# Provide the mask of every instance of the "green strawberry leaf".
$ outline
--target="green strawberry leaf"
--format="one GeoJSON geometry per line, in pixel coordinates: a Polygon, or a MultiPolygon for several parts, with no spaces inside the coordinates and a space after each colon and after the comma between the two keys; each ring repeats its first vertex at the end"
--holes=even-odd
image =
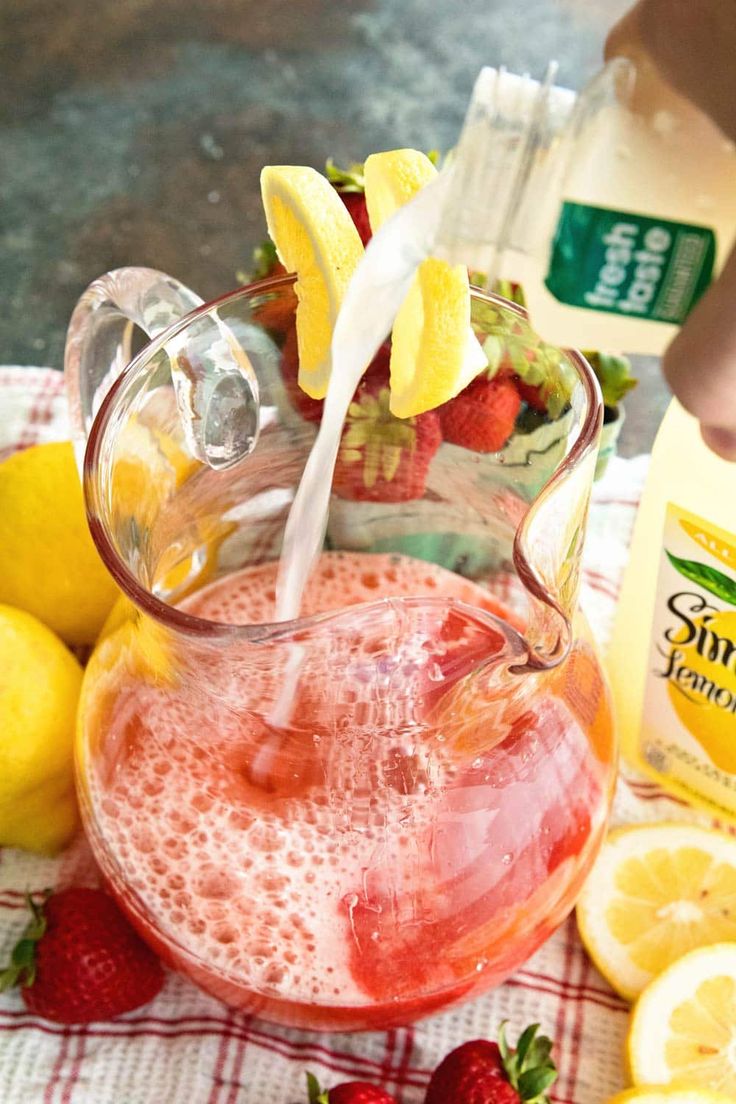
{"type": "Polygon", "coordinates": [[[496,336],[491,334],[484,338],[482,345],[483,350],[487,358],[487,367],[485,370],[485,374],[489,380],[494,378],[500,368],[504,354],[504,346],[500,339],[496,336]]]}
{"type": "Polygon", "coordinates": [[[267,239],[254,249],[252,258],[253,266],[253,279],[261,279],[269,275],[278,260],[275,244],[269,239],[267,239]]]}
{"type": "Polygon", "coordinates": [[[557,1074],[554,1064],[550,1058],[552,1043],[546,1036],[538,1036],[540,1024],[534,1024],[527,1027],[520,1036],[515,1049],[509,1047],[505,1035],[506,1021],[499,1030],[498,1038],[503,1067],[509,1082],[525,1104],[548,1104],[543,1094],[556,1078],[557,1074]]]}
{"type": "Polygon", "coordinates": [[[46,889],[41,904],[34,902],[30,894],[26,894],[26,901],[32,916],[28,922],[21,938],[12,950],[10,964],[0,972],[0,993],[16,986],[29,987],[33,985],[36,975],[36,945],[45,933],[47,925],[43,907],[52,891],[46,889]]]}
{"type": "Polygon", "coordinates": [[[500,1025],[498,1031],[498,1044],[504,1066],[507,1064],[511,1057],[511,1052],[506,1037],[506,1029],[509,1021],[503,1021],[500,1025]]]}
{"type": "Polygon", "coordinates": [[[722,600],[736,606],[736,581],[714,568],[702,563],[680,558],[665,550],[669,560],[673,567],[688,580],[695,583],[722,600]]]}
{"type": "Polygon", "coordinates": [[[525,1059],[540,1026],[539,1024],[534,1024],[527,1027],[519,1038],[516,1049],[516,1063],[519,1070],[525,1069],[525,1059]]]}
{"type": "Polygon", "coordinates": [[[604,404],[609,407],[616,407],[628,392],[637,385],[637,381],[631,374],[631,366],[629,361],[626,357],[610,355],[596,351],[586,351],[584,355],[590,364],[600,383],[604,404]]]}
{"type": "Polygon", "coordinates": [[[543,1096],[548,1088],[553,1084],[557,1077],[557,1072],[554,1068],[544,1067],[526,1070],[519,1078],[518,1088],[522,1099],[530,1104],[543,1096]]]}
{"type": "Polygon", "coordinates": [[[365,189],[365,184],[363,172],[364,168],[363,163],[353,162],[346,170],[335,164],[331,157],[326,160],[326,175],[328,180],[341,192],[362,194],[365,189]]]}
{"type": "Polygon", "coordinates": [[[309,1104],[329,1104],[327,1091],[322,1091],[316,1077],[308,1071],[306,1075],[307,1080],[308,1098],[309,1104]]]}
{"type": "Polygon", "coordinates": [[[495,282],[493,290],[506,299],[526,308],[526,300],[523,289],[521,285],[505,279],[500,279],[495,282]]]}
{"type": "Polygon", "coordinates": [[[542,1066],[546,1064],[549,1060],[552,1048],[552,1041],[543,1035],[535,1039],[528,1052],[526,1066],[529,1068],[542,1066]]]}

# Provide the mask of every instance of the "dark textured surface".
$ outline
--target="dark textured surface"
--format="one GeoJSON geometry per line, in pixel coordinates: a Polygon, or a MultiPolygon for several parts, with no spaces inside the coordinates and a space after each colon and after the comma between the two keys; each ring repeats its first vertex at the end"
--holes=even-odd
{"type": "MultiPolygon", "coordinates": [[[[597,68],[606,27],[625,5],[623,0],[336,0],[212,0],[199,6],[178,0],[5,0],[0,8],[0,151],[0,362],[61,364],[66,321],[79,293],[93,278],[111,267],[142,263],[172,273],[207,298],[233,287],[264,232],[257,178],[263,163],[310,163],[321,168],[328,153],[340,160],[361,159],[371,151],[401,145],[446,148],[454,141],[474,77],[484,62],[539,74],[552,56],[560,61],[560,82],[577,87],[597,68]]],[[[647,447],[667,397],[654,362],[638,365],[644,384],[629,398],[622,447],[627,454],[647,447]]]]}

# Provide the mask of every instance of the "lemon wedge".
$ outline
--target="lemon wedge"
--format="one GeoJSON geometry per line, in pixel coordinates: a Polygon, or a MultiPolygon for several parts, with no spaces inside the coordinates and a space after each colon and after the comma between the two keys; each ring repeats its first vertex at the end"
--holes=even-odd
{"type": "Polygon", "coordinates": [[[687,1086],[719,1092],[736,1100],[736,943],[721,943],[693,951],[679,959],[650,984],[642,994],[634,1010],[627,1042],[627,1053],[633,1081],[637,1084],[672,1084],[682,1089],[687,1086]]]}
{"type": "Polygon", "coordinates": [[[295,272],[297,276],[295,287],[298,302],[296,318],[299,361],[298,385],[313,399],[325,397],[331,369],[330,345],[335,322],[347,285],[364,252],[360,237],[347,210],[338,194],[326,178],[312,168],[303,166],[267,166],[261,172],[261,190],[269,234],[275,245],[279,258],[289,272],[295,272]]]}
{"type": "Polygon", "coordinates": [[[578,901],[577,918],[580,935],[595,965],[622,996],[633,1000],[651,980],[683,954],[708,944],[736,939],[736,839],[717,831],[689,824],[659,823],[615,830],[609,836],[578,901]]]}
{"type": "MultiPolygon", "coordinates": [[[[394,322],[390,365],[391,387],[390,411],[400,419],[416,416],[449,400],[463,390],[488,362],[470,327],[470,293],[467,269],[462,265],[452,266],[442,260],[431,258],[422,263],[394,322]]],[[[369,219],[374,232],[434,177],[437,171],[427,156],[415,150],[400,149],[368,156],[364,166],[365,194],[369,219]]]]}
{"type": "Polygon", "coordinates": [[[734,1104],[733,1098],[718,1092],[697,1088],[674,1088],[667,1086],[646,1086],[648,1087],[630,1089],[620,1093],[609,1100],[607,1104],[734,1104]]]}

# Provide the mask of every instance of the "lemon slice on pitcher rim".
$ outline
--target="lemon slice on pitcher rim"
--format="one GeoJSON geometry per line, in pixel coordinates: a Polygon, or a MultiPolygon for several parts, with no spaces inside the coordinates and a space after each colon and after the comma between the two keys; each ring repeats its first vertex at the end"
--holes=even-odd
{"type": "Polygon", "coordinates": [[[622,997],[634,1000],[652,979],[683,954],[708,944],[736,939],[736,839],[716,830],[682,823],[659,823],[619,829],[611,832],[584,887],[577,906],[577,919],[581,938],[595,965],[622,997]]]}
{"type": "Polygon", "coordinates": [[[261,190],[269,234],[287,271],[296,273],[295,291],[298,301],[296,317],[299,360],[298,385],[313,399],[325,398],[331,366],[330,349],[333,329],[348,283],[364,252],[360,237],[342,200],[327,179],[314,169],[306,166],[266,166],[261,173],[261,190]]]}
{"type": "Polygon", "coordinates": [[[694,1087],[681,1088],[666,1086],[649,1086],[630,1089],[620,1093],[609,1100],[606,1104],[734,1104],[733,1098],[722,1093],[694,1087]]]}
{"type": "Polygon", "coordinates": [[[634,1009],[627,1044],[627,1054],[632,1077],[636,1084],[675,1084],[680,1088],[691,1086],[723,1093],[736,1101],[736,943],[721,943],[690,952],[668,968],[646,988],[634,1009]]]}
{"type": "MultiPolygon", "coordinates": [[[[429,258],[422,263],[394,322],[390,366],[391,393],[390,411],[399,418],[413,417],[447,402],[464,389],[488,362],[470,327],[470,293],[467,269],[462,265],[451,265],[439,259],[429,258]]],[[[364,166],[365,194],[369,219],[374,232],[437,175],[437,170],[425,154],[408,148],[368,156],[364,166]]]]}

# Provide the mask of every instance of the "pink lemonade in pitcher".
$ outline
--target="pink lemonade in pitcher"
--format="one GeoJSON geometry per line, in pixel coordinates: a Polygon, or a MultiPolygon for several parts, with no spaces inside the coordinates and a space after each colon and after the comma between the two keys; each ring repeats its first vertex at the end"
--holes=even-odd
{"type": "MultiPolygon", "coordinates": [[[[226,668],[201,656],[199,674],[210,682],[213,697],[204,703],[180,684],[172,696],[164,679],[121,686],[86,776],[89,828],[111,886],[140,929],[162,956],[226,1002],[279,1022],[340,1030],[408,1022],[499,981],[528,956],[569,911],[604,826],[610,780],[611,730],[607,699],[596,663],[586,644],[578,642],[563,668],[534,676],[533,698],[467,686],[477,665],[514,648],[521,624],[487,590],[443,568],[405,556],[323,553],[305,594],[304,616],[339,609],[345,631],[353,633],[350,658],[301,675],[289,723],[276,729],[267,717],[283,676],[283,656],[250,664],[244,681],[232,656],[226,668]],[[397,610],[401,636],[386,640],[387,621],[369,613],[386,605],[397,610]]],[[[269,562],[220,580],[185,601],[186,612],[217,622],[254,625],[272,619],[277,565],[269,562]]],[[[101,702],[88,701],[87,710],[104,709],[105,681],[99,680],[101,702]]]]}
{"type": "Polygon", "coordinates": [[[366,165],[366,184],[374,180],[373,240],[367,252],[332,185],[309,167],[270,167],[263,173],[268,227],[289,276],[267,279],[204,306],[174,279],[148,270],[118,270],[89,287],[70,322],[66,365],[77,435],[90,434],[84,463],[88,516],[97,547],[128,600],[115,610],[87,666],[79,710],[77,766],[82,817],[96,857],[119,902],[160,955],[217,998],[272,1021],[314,1030],[386,1029],[477,995],[513,973],[569,913],[602,839],[615,775],[613,730],[607,690],[577,603],[583,540],[602,417],[602,399],[591,369],[579,354],[544,344],[518,305],[470,287],[466,268],[430,258],[418,270],[435,168],[417,151],[396,151],[366,165]],[[131,320],[147,329],[152,340],[110,387],[129,355],[131,320]],[[393,210],[409,180],[420,202],[399,225],[393,210]]]}

